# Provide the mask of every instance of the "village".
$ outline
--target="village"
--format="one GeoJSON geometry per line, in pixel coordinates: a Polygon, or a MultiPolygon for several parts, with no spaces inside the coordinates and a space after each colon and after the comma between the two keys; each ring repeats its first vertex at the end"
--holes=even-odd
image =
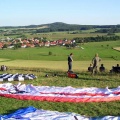
{"type": "Polygon", "coordinates": [[[7,38],[7,39],[3,41],[4,40],[0,41],[0,49],[7,48],[13,48],[17,45],[19,45],[19,48],[25,48],[32,47],[30,48],[37,47],[41,47],[46,46],[44,47],[57,46],[57,45],[60,46],[75,45],[76,43],[76,41],[74,40],[66,40],[68,39],[64,40],[60,40],[62,39],[52,41],[46,40],[40,40],[35,38],[29,39],[25,39],[17,38],[12,40],[9,38],[7,38]]]}

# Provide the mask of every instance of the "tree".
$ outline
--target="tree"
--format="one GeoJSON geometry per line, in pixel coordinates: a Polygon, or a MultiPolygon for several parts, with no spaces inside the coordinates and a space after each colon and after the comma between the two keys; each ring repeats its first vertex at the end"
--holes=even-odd
{"type": "Polygon", "coordinates": [[[14,45],[14,49],[22,48],[21,47],[21,43],[18,43],[14,45]]]}
{"type": "Polygon", "coordinates": [[[7,43],[6,45],[5,43],[2,48],[3,49],[8,47],[7,43]]]}
{"type": "Polygon", "coordinates": [[[49,51],[48,55],[52,55],[52,53],[53,52],[49,51]]]}

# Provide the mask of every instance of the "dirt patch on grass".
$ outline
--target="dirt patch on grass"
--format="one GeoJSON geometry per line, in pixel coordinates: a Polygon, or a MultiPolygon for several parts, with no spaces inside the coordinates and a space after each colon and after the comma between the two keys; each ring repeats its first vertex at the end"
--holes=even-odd
{"type": "Polygon", "coordinates": [[[115,47],[112,49],[119,51],[120,51],[120,47],[115,47]]]}

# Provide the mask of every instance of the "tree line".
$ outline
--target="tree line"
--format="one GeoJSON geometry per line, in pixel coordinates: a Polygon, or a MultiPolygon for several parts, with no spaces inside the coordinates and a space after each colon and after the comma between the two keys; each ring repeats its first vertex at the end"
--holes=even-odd
{"type": "Polygon", "coordinates": [[[81,38],[79,37],[73,38],[76,42],[77,43],[91,42],[96,42],[109,41],[113,41],[120,40],[120,36],[98,36],[96,37],[87,37],[81,38]]]}

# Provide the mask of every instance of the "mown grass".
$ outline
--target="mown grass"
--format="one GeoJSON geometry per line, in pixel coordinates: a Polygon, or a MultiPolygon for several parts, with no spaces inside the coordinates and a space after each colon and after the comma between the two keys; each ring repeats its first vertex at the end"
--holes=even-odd
{"type": "MultiPolygon", "coordinates": [[[[8,68],[8,70],[4,72],[0,71],[1,74],[6,72],[11,73],[31,73],[35,74],[38,78],[35,80],[27,80],[21,83],[24,84],[29,84],[45,86],[62,86],[83,87],[91,87],[106,88],[107,86],[110,88],[114,88],[119,86],[120,84],[120,74],[110,74],[109,71],[111,69],[112,65],[120,64],[120,52],[112,49],[114,47],[120,46],[120,45],[119,41],[114,41],[112,42],[89,43],[88,42],[83,45],[80,46],[84,47],[84,49],[80,49],[80,47],[75,49],[66,49],[65,47],[35,48],[22,49],[12,50],[10,49],[0,50],[0,65],[6,65],[8,68]],[[103,63],[107,69],[105,73],[99,73],[98,75],[92,76],[91,77],[91,73],[87,72],[87,68],[91,62],[91,60],[96,52],[99,53],[99,54],[102,59],[101,63],[103,63]],[[73,64],[73,71],[77,73],[79,77],[80,78],[76,79],[68,78],[66,73],[67,69],[67,57],[71,52],[74,54],[73,59],[74,59],[73,64]],[[52,55],[48,55],[48,51],[52,51],[52,55]],[[48,76],[50,77],[45,77],[46,74],[50,75],[48,76]],[[56,78],[52,75],[57,74],[56,78]]],[[[119,109],[120,111],[120,101],[109,102],[91,103],[69,103],[51,102],[43,101],[45,102],[28,100],[25,101],[8,98],[0,97],[0,114],[7,114],[12,112],[23,107],[33,106],[39,109],[51,110],[63,112],[73,112],[88,116],[102,116],[109,115],[120,116],[119,109]]],[[[17,84],[19,82],[15,81],[14,80],[13,84],[17,84]]],[[[0,82],[3,83],[5,82],[0,82]]]]}
{"type": "Polygon", "coordinates": [[[98,53],[100,57],[104,60],[120,60],[120,52],[112,49],[114,48],[112,47],[116,47],[120,46],[120,41],[110,41],[105,42],[101,42],[85,43],[81,45],[77,45],[79,46],[75,48],[69,48],[57,46],[51,47],[41,47],[21,49],[14,50],[12,49],[8,49],[0,50],[0,58],[4,58],[12,60],[20,59],[27,60],[35,60],[58,61],[65,61],[67,60],[67,56],[72,52],[74,55],[74,61],[79,61],[90,60],[94,57],[95,53],[98,53]],[[53,53],[51,54],[53,55],[49,55],[49,52],[53,53]],[[85,49],[81,49],[81,47],[83,48],[85,49]]]}
{"type": "MultiPolygon", "coordinates": [[[[68,65],[67,60],[65,61],[49,61],[33,60],[5,60],[1,59],[4,60],[0,62],[0,65],[5,65],[9,68],[10,67],[21,67],[21,68],[23,67],[32,68],[30,67],[34,68],[38,68],[39,71],[39,68],[50,69],[56,71],[56,70],[67,71],[68,69],[68,65]]],[[[73,71],[87,71],[89,64],[90,66],[91,60],[87,60],[89,61],[73,61],[73,71]]],[[[102,59],[102,62],[101,60],[100,64],[104,64],[105,67],[107,72],[111,70],[112,66],[117,66],[115,65],[120,64],[120,63],[119,59],[118,61],[114,60],[106,60],[102,59]]]]}
{"type": "Polygon", "coordinates": [[[73,112],[78,113],[82,115],[91,116],[104,116],[108,115],[119,116],[120,102],[111,102],[95,103],[62,103],[58,102],[54,103],[52,102],[48,102],[44,101],[46,102],[34,101],[25,101],[13,99],[7,98],[0,98],[1,103],[0,108],[1,113],[0,111],[0,113],[5,114],[11,113],[17,110],[18,109],[30,106],[33,106],[39,109],[50,110],[63,112],[67,111],[66,112],[70,111],[68,112],[73,112]]]}
{"type": "MultiPolygon", "coordinates": [[[[56,70],[37,68],[32,68],[10,67],[7,72],[10,73],[32,73],[39,77],[35,80],[27,80],[21,83],[24,84],[29,84],[45,86],[64,86],[81,87],[93,87],[104,88],[108,86],[109,88],[113,88],[119,86],[120,82],[120,75],[118,74],[111,74],[107,72],[105,73],[99,73],[98,75],[94,76],[90,76],[90,73],[86,72],[77,71],[76,73],[77,73],[79,77],[78,79],[68,78],[66,74],[66,72],[60,70],[56,70]],[[45,77],[46,74],[50,75],[47,77],[45,77]],[[54,76],[52,75],[57,74],[57,76],[54,76]]],[[[82,115],[91,116],[99,116],[112,115],[116,116],[120,115],[119,113],[120,105],[120,101],[111,102],[91,103],[68,103],[52,102],[42,101],[44,102],[39,101],[25,100],[26,101],[8,98],[0,97],[1,104],[0,105],[0,114],[7,114],[15,111],[16,110],[24,107],[33,106],[39,109],[51,110],[55,111],[66,112],[73,112],[78,113],[82,115]]],[[[15,81],[14,80],[13,84],[17,84],[19,82],[15,81]]]]}

